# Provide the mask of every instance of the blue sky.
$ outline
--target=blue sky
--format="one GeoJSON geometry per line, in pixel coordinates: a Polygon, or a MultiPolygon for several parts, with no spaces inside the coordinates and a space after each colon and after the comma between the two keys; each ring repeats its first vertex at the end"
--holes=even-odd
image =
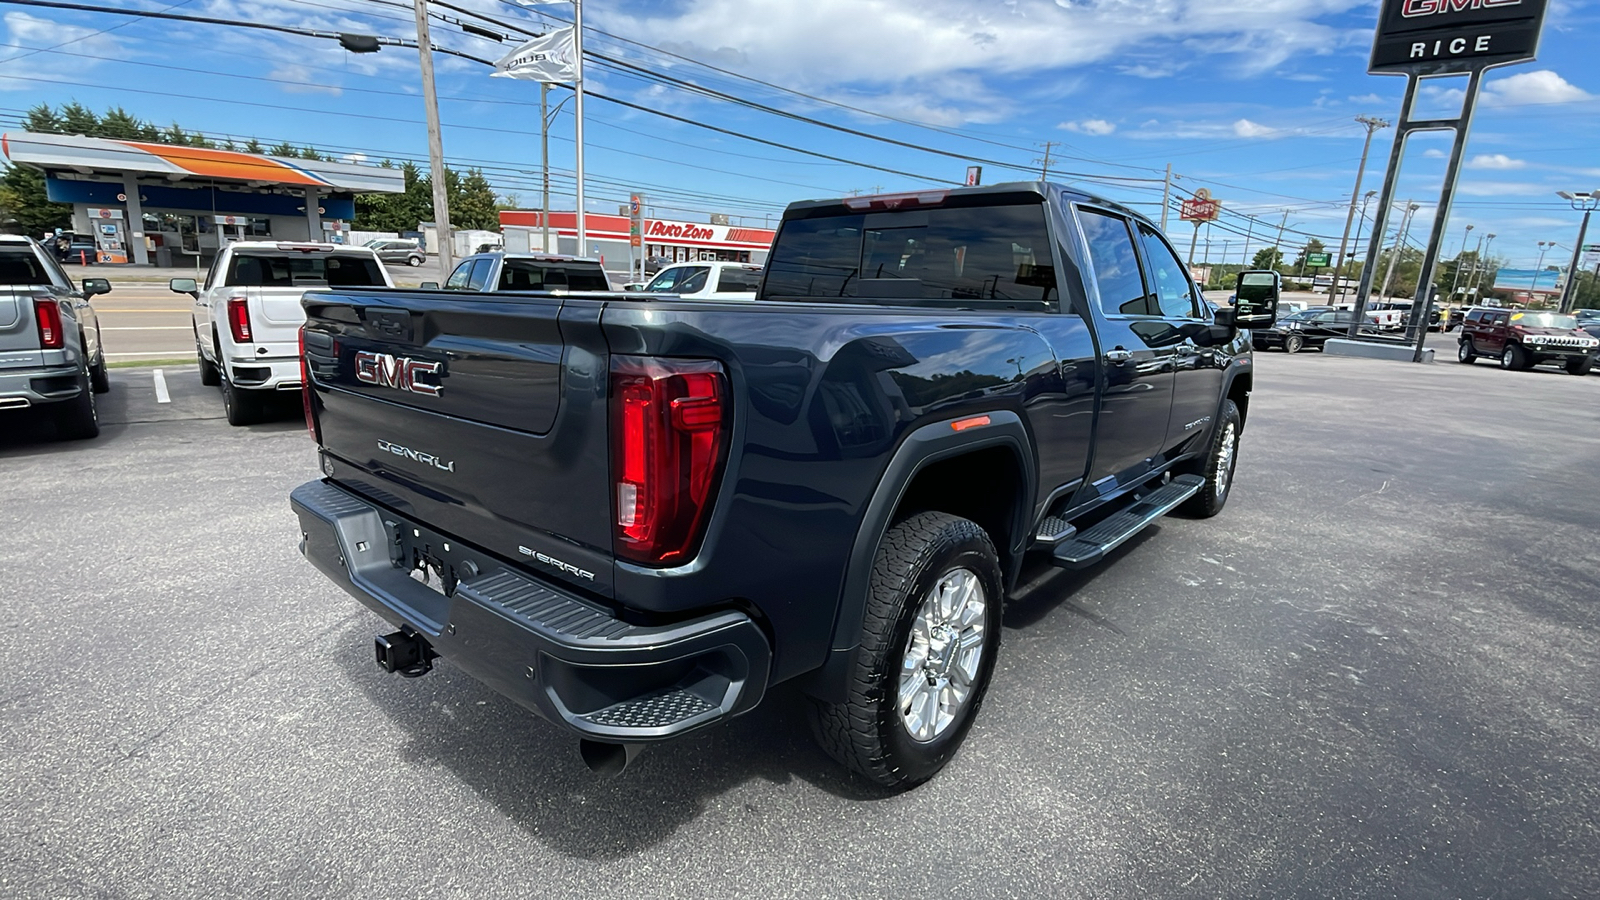
{"type": "MultiPolygon", "coordinates": [[[[1201,232],[1199,257],[1239,261],[1248,231],[1256,250],[1286,222],[1290,253],[1312,235],[1338,243],[1365,134],[1355,115],[1397,119],[1404,79],[1365,75],[1377,0],[670,0],[592,0],[584,6],[590,51],[759,103],[947,154],[885,144],[689,93],[614,67],[590,67],[590,90],[689,120],[900,173],[815,158],[592,99],[586,104],[589,209],[613,213],[631,187],[642,191],[659,217],[699,220],[720,211],[759,225],[795,199],[909,189],[963,177],[968,158],[984,158],[987,183],[1033,177],[1050,141],[1054,175],[1158,215],[1163,169],[1172,163],[1182,195],[1203,186],[1225,202],[1225,226],[1201,232]],[[770,87],[698,66],[698,61],[769,83],[770,87]]],[[[10,129],[26,107],[77,100],[97,110],[116,104],[143,118],[220,135],[289,141],[365,158],[426,159],[426,139],[415,52],[397,48],[355,57],[330,40],[0,4],[0,122],[10,129]]],[[[1553,0],[1538,61],[1493,72],[1482,100],[1445,246],[1453,257],[1468,223],[1473,239],[1496,233],[1491,252],[1514,266],[1533,266],[1540,241],[1556,241],[1569,254],[1580,220],[1555,191],[1600,189],[1600,71],[1588,46],[1600,22],[1600,0],[1553,0]]],[[[501,192],[538,205],[538,85],[488,77],[484,66],[442,56],[438,61],[445,150],[455,166],[480,165],[501,192]]],[[[100,5],[402,37],[415,35],[409,3],[399,0],[103,0],[100,5]]],[[[1420,204],[1411,239],[1425,239],[1442,177],[1448,137],[1420,136],[1410,143],[1399,196],[1420,204]]],[[[571,5],[525,6],[506,0],[453,0],[454,4],[538,31],[559,23],[539,13],[569,17],[571,5]]],[[[574,144],[570,101],[552,125],[551,155],[559,206],[570,208],[574,144]]],[[[511,49],[435,20],[434,43],[494,59],[511,49]]],[[[1376,137],[1363,191],[1379,189],[1393,131],[1376,137]]],[[[1459,105],[1459,82],[1451,79],[1425,88],[1430,110],[1459,105]]],[[[1174,219],[1171,234],[1185,250],[1193,231],[1174,219]]]]}

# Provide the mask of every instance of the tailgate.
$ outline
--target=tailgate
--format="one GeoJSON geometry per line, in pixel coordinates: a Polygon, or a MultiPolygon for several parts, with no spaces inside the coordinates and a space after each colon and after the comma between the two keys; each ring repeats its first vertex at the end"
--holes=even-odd
{"type": "Polygon", "coordinates": [[[0,368],[35,367],[42,365],[43,358],[33,309],[34,297],[40,292],[27,288],[0,286],[0,368]]]}
{"type": "Polygon", "coordinates": [[[395,510],[518,562],[609,596],[611,575],[611,517],[607,411],[607,356],[598,324],[602,303],[554,297],[468,295],[439,292],[363,294],[336,291],[306,294],[306,351],[316,389],[321,444],[332,459],[332,477],[339,483],[395,510]]]}

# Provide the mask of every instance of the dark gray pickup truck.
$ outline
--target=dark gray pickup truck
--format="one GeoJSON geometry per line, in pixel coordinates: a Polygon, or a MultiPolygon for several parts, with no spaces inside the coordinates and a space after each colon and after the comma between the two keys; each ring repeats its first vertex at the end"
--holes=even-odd
{"type": "Polygon", "coordinates": [[[939,772],[967,734],[994,669],[1005,596],[1033,568],[1089,566],[1170,510],[1214,516],[1228,499],[1253,382],[1248,329],[1272,325],[1279,291],[1275,272],[1242,274],[1236,307],[1212,313],[1166,239],[1139,213],[1058,185],[1032,183],[792,204],[785,213],[755,302],[693,302],[662,295],[343,290],[306,295],[306,412],[325,476],[292,492],[306,558],[397,629],[375,642],[381,667],[415,677],[440,656],[577,737],[591,767],[617,772],[638,748],[750,711],[773,684],[794,680],[812,697],[817,738],[845,766],[890,788],[910,788],[939,772]]]}

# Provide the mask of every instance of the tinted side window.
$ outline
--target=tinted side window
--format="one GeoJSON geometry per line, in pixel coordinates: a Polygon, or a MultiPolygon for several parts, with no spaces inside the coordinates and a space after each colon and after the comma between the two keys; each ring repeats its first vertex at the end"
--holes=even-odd
{"type": "Polygon", "coordinates": [[[35,256],[31,248],[25,246],[15,250],[8,248],[0,251],[0,284],[15,285],[49,285],[51,281],[44,267],[35,256]]]}
{"type": "Polygon", "coordinates": [[[1080,209],[1080,218],[1093,265],[1103,311],[1110,315],[1158,315],[1158,311],[1151,308],[1127,221],[1121,217],[1088,209],[1080,209]]]}
{"type": "Polygon", "coordinates": [[[1161,315],[1172,318],[1198,318],[1200,314],[1193,287],[1184,267],[1175,254],[1158,233],[1146,224],[1139,223],[1137,227],[1153,281],[1151,286],[1161,315]]]}
{"type": "Polygon", "coordinates": [[[547,289],[547,267],[533,261],[508,259],[503,262],[499,284],[499,289],[505,291],[534,291],[547,289]]]}
{"type": "Polygon", "coordinates": [[[457,266],[444,285],[446,289],[461,290],[466,289],[468,280],[475,261],[464,261],[457,266]]]}
{"type": "Polygon", "coordinates": [[[650,283],[645,290],[649,292],[673,292],[678,276],[688,270],[681,268],[673,267],[661,271],[650,283]]]}
{"type": "Polygon", "coordinates": [[[475,261],[467,278],[466,289],[472,291],[480,291],[484,290],[494,266],[494,260],[487,258],[483,258],[475,261]]]}
{"type": "Polygon", "coordinates": [[[716,292],[752,292],[758,289],[761,275],[760,270],[731,268],[726,268],[719,274],[716,288],[716,292]]]}
{"type": "Polygon", "coordinates": [[[706,267],[695,267],[695,268],[683,270],[674,289],[675,293],[696,293],[704,290],[708,279],[710,270],[706,267]]]}
{"type": "Polygon", "coordinates": [[[233,255],[226,284],[239,286],[290,287],[302,285],[325,285],[337,287],[385,286],[377,260],[364,255],[270,254],[252,251],[233,255]]]}

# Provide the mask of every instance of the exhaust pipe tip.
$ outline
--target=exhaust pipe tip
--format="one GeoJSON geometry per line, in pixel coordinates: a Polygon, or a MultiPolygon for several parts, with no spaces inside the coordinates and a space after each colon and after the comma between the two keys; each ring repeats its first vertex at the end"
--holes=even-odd
{"type": "Polygon", "coordinates": [[[580,754],[585,764],[591,772],[603,778],[611,778],[621,775],[630,764],[643,750],[643,744],[618,744],[585,739],[580,741],[580,754]]]}

